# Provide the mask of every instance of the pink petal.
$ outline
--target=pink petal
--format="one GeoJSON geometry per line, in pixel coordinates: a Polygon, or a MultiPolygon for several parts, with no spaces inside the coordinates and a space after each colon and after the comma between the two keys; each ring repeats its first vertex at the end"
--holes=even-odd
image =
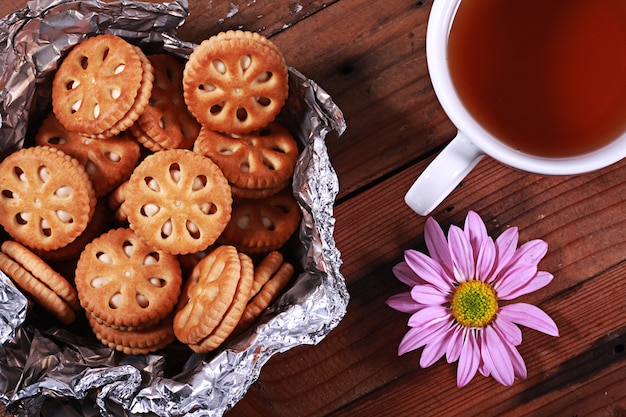
{"type": "Polygon", "coordinates": [[[480,363],[480,351],[478,347],[478,344],[472,330],[466,328],[459,358],[457,373],[457,387],[464,387],[475,375],[480,363]]]}
{"type": "Polygon", "coordinates": [[[459,359],[463,342],[462,338],[463,336],[463,327],[459,325],[454,325],[451,332],[449,332],[449,340],[446,353],[446,358],[448,363],[452,363],[459,359]]]}
{"type": "Polygon", "coordinates": [[[553,275],[547,272],[543,271],[538,271],[533,277],[524,284],[515,289],[512,289],[507,292],[506,296],[499,297],[504,300],[511,300],[538,290],[544,287],[550,283],[553,279],[553,275]]]}
{"type": "Polygon", "coordinates": [[[506,300],[512,299],[511,295],[522,288],[536,275],[537,271],[535,266],[527,265],[520,265],[516,267],[508,269],[495,279],[493,283],[494,289],[496,290],[499,299],[506,300]]]}
{"type": "MultiPolygon", "coordinates": [[[[507,350],[509,356],[514,370],[515,377],[522,379],[526,379],[527,375],[527,370],[523,359],[518,351],[515,346],[505,343],[504,346],[507,350]]],[[[494,330],[500,334],[500,338],[505,336],[500,332],[500,328],[494,326],[494,330]]]]}
{"type": "Polygon", "coordinates": [[[495,241],[497,260],[497,269],[494,273],[498,273],[502,268],[506,267],[514,255],[518,241],[518,231],[517,227],[511,227],[503,232],[495,241]]]}
{"type": "Polygon", "coordinates": [[[390,296],[386,302],[388,306],[398,311],[406,313],[414,313],[418,311],[424,307],[416,303],[411,296],[411,292],[406,292],[390,296]]]}
{"type": "Polygon", "coordinates": [[[420,358],[420,367],[426,368],[433,364],[437,361],[445,354],[448,340],[448,334],[450,329],[445,329],[445,332],[441,331],[439,337],[434,339],[423,348],[422,354],[420,358]]]}
{"type": "Polygon", "coordinates": [[[458,282],[467,281],[473,279],[475,275],[475,265],[473,251],[469,241],[467,237],[461,229],[454,225],[449,228],[448,240],[450,251],[455,267],[455,276],[458,282]]]}
{"type": "Polygon", "coordinates": [[[443,231],[438,223],[431,217],[426,220],[424,232],[425,242],[430,256],[442,266],[448,276],[453,276],[453,265],[451,256],[448,248],[448,244],[443,231]]]}
{"type": "Polygon", "coordinates": [[[450,319],[450,313],[448,308],[441,306],[428,306],[415,313],[409,318],[408,323],[409,327],[415,327],[422,328],[430,326],[450,319]]]}
{"type": "Polygon", "coordinates": [[[431,285],[425,284],[427,285],[418,285],[412,288],[411,293],[413,300],[420,304],[425,305],[442,305],[450,301],[450,296],[437,288],[431,285]]]}
{"type": "Polygon", "coordinates": [[[491,273],[494,267],[496,256],[495,245],[489,236],[483,240],[481,245],[477,252],[476,267],[476,279],[486,282],[491,282],[491,273]]]}
{"type": "Polygon", "coordinates": [[[464,231],[473,249],[474,253],[478,253],[479,250],[482,245],[482,240],[489,238],[485,224],[477,213],[473,211],[469,211],[467,215],[465,220],[464,231]]]}
{"type": "Polygon", "coordinates": [[[409,329],[401,341],[398,350],[398,355],[403,355],[403,354],[421,347],[428,343],[441,337],[441,333],[447,328],[448,324],[444,321],[432,326],[424,328],[413,328],[409,329]]]}
{"type": "Polygon", "coordinates": [[[559,332],[555,323],[544,311],[533,305],[525,303],[517,303],[504,306],[498,311],[498,317],[520,325],[528,327],[552,336],[559,336],[559,332]]]}
{"type": "Polygon", "coordinates": [[[481,340],[481,357],[487,369],[489,369],[491,375],[495,380],[504,385],[509,386],[513,384],[515,377],[512,362],[507,350],[504,345],[505,342],[490,325],[484,328],[481,340]]]}
{"type": "Polygon", "coordinates": [[[420,278],[409,266],[406,262],[400,262],[391,269],[398,280],[407,285],[412,287],[416,285],[424,284],[426,282],[420,278]]]}
{"type": "Polygon", "coordinates": [[[515,253],[511,263],[520,263],[530,265],[537,265],[542,258],[546,255],[548,249],[548,245],[545,241],[538,239],[527,242],[519,247],[515,253]]]}
{"type": "Polygon", "coordinates": [[[485,377],[489,377],[491,374],[491,369],[486,365],[484,361],[481,360],[481,363],[479,367],[478,371],[481,375],[485,377]]]}
{"type": "Polygon", "coordinates": [[[417,349],[423,345],[421,337],[422,333],[420,329],[411,328],[407,332],[403,337],[399,345],[398,350],[398,357],[410,351],[417,349]]]}
{"type": "Polygon", "coordinates": [[[445,291],[451,291],[453,288],[452,282],[439,263],[420,252],[413,250],[407,250],[405,253],[405,258],[408,265],[421,279],[445,291]]]}
{"type": "Polygon", "coordinates": [[[499,275],[509,275],[511,270],[518,270],[524,268],[530,268],[536,270],[539,262],[547,251],[547,244],[541,240],[533,240],[523,245],[518,249],[515,252],[511,259],[504,265],[500,259],[499,262],[499,275]]]}
{"type": "Polygon", "coordinates": [[[507,342],[515,346],[521,344],[522,340],[522,332],[520,328],[511,322],[507,320],[499,320],[497,317],[492,324],[493,326],[501,335],[507,342]]]}

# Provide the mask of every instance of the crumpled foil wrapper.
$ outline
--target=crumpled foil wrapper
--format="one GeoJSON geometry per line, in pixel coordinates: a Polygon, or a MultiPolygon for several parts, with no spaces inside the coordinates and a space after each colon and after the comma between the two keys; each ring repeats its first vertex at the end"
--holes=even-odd
{"type": "MultiPolygon", "coordinates": [[[[274,355],[302,344],[318,344],[345,316],[349,296],[340,270],[341,257],[333,238],[333,206],[338,190],[337,176],[329,160],[324,139],[333,130],[340,136],[345,129],[344,116],[325,91],[294,69],[290,68],[290,96],[280,118],[301,143],[303,150],[296,167],[293,185],[303,216],[299,232],[301,267],[302,271],[292,285],[267,312],[256,327],[212,355],[200,355],[184,352],[130,356],[106,348],[93,337],[80,336],[65,328],[33,322],[27,318],[27,300],[0,271],[0,399],[9,413],[22,416],[48,415],[79,416],[219,416],[234,406],[257,379],[263,366],[274,355]]],[[[65,53],[73,46],[90,35],[107,32],[121,36],[150,52],[167,52],[187,59],[195,45],[178,39],[175,34],[189,13],[187,0],[165,3],[80,1],[62,0],[35,0],[0,21],[0,158],[24,146],[24,139],[32,134],[32,121],[40,119],[50,106],[50,85],[53,74],[65,53]]]]}

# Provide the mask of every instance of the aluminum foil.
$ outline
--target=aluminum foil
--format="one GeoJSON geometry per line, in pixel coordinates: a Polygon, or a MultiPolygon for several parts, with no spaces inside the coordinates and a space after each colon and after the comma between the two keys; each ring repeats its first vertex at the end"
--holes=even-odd
{"type": "MultiPolygon", "coordinates": [[[[92,336],[78,334],[70,329],[29,319],[26,299],[0,271],[0,400],[11,414],[23,416],[132,416],[147,415],[170,416],[219,416],[234,406],[257,379],[263,366],[273,355],[303,344],[318,344],[345,316],[349,296],[340,269],[341,257],[333,238],[333,206],[338,190],[338,180],[327,154],[325,138],[329,132],[344,133],[345,123],[342,113],[325,91],[294,69],[290,67],[290,96],[280,118],[301,142],[303,150],[296,167],[293,185],[303,216],[299,232],[299,253],[302,271],[291,286],[267,312],[256,327],[211,355],[190,354],[185,348],[158,354],[131,356],[107,349],[92,336]]],[[[100,33],[113,33],[141,46],[149,52],[165,51],[186,59],[196,45],[179,40],[175,33],[189,14],[187,0],[164,3],[80,1],[62,0],[36,0],[0,21],[0,158],[21,147],[32,133],[33,125],[49,109],[51,76],[66,52],[86,37],[100,33]]]]}

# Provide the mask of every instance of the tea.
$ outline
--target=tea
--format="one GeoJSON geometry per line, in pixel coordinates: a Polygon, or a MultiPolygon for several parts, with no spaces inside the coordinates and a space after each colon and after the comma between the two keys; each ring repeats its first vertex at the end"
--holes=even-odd
{"type": "Polygon", "coordinates": [[[537,2],[522,0],[463,0],[459,6],[449,35],[448,48],[448,62],[453,82],[459,96],[470,113],[487,131],[512,147],[526,153],[547,157],[567,157],[589,152],[611,142],[626,131],[626,0],[548,0],[537,2]]]}

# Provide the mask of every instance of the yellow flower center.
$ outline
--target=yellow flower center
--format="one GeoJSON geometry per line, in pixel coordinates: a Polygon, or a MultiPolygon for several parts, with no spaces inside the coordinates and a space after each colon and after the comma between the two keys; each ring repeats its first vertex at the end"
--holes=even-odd
{"type": "Polygon", "coordinates": [[[472,328],[479,327],[483,327],[490,323],[494,317],[498,309],[498,302],[496,292],[491,285],[477,280],[472,280],[461,283],[455,290],[451,304],[451,309],[456,320],[463,326],[472,328]]]}

